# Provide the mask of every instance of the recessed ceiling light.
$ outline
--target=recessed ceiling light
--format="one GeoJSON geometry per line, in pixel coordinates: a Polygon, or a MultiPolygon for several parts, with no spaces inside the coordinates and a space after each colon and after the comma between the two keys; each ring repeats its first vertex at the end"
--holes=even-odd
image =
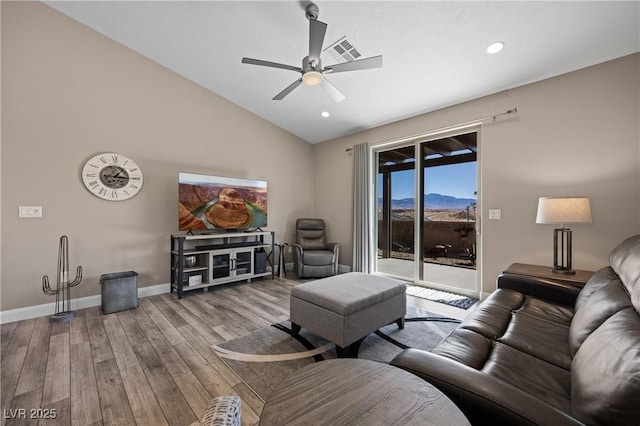
{"type": "Polygon", "coordinates": [[[321,114],[322,117],[326,118],[330,117],[330,113],[326,111],[323,111],[321,114]]]}
{"type": "Polygon", "coordinates": [[[489,54],[494,54],[500,52],[504,47],[504,43],[502,42],[497,42],[493,43],[487,47],[486,52],[489,54]]]}

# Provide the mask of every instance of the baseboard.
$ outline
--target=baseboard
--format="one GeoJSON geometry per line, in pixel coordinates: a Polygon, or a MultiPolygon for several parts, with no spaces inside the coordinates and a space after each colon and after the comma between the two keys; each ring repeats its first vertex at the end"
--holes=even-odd
{"type": "MultiPolygon", "coordinates": [[[[0,311],[0,324],[53,315],[55,311],[55,302],[50,303],[4,311],[0,311]]],[[[101,306],[101,295],[94,295],[70,300],[71,310],[77,310],[97,306],[101,306]]],[[[159,294],[168,293],[170,290],[170,284],[160,284],[158,285],[143,287],[138,289],[138,297],[146,297],[159,294]]]]}
{"type": "Polygon", "coordinates": [[[346,273],[351,272],[351,266],[339,264],[338,267],[338,273],[346,273]]]}

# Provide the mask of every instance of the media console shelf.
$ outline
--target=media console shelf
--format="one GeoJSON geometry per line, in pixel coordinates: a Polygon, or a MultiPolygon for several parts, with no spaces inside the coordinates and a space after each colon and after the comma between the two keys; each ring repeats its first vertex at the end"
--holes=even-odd
{"type": "Polygon", "coordinates": [[[261,231],[257,232],[235,232],[189,235],[171,235],[171,292],[176,291],[180,300],[183,296],[183,292],[241,280],[249,281],[254,278],[271,275],[274,279],[274,270],[271,258],[274,252],[274,246],[275,236],[273,231],[261,231]]]}

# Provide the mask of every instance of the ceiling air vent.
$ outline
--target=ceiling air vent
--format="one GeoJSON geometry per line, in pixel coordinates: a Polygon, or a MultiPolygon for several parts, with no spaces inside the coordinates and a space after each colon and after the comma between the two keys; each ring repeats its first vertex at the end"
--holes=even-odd
{"type": "Polygon", "coordinates": [[[350,41],[346,39],[346,35],[341,38],[323,50],[328,51],[335,60],[340,61],[352,61],[361,57],[360,53],[350,41]]]}

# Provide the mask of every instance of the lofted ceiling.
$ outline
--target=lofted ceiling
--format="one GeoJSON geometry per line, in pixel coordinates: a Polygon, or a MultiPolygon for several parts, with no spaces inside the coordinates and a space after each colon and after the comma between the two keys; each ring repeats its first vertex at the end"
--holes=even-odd
{"type": "MultiPolygon", "coordinates": [[[[308,54],[309,26],[304,9],[307,1],[48,1],[44,3],[311,143],[321,142],[561,74],[640,51],[640,1],[558,1],[552,2],[530,1],[318,1],[319,20],[328,24],[324,48],[345,37],[364,57],[383,55],[383,68],[327,75],[327,79],[347,97],[336,104],[321,86],[300,86],[280,102],[271,99],[300,76],[297,72],[240,63],[244,56],[301,67],[302,57],[308,54]],[[505,48],[494,56],[486,53],[487,46],[496,41],[505,42],[505,48]],[[320,117],[323,110],[331,115],[327,118],[320,117]]],[[[340,62],[326,50],[321,56],[325,66],[340,62]]],[[[486,111],[491,114],[503,111],[486,111]]]]}

